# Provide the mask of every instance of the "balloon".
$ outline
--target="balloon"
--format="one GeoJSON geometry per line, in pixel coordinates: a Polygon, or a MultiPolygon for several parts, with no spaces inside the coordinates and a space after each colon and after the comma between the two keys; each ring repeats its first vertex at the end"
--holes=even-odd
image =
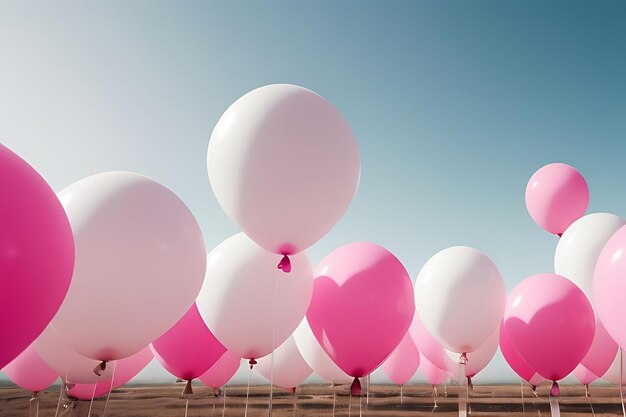
{"type": "Polygon", "coordinates": [[[95,384],[95,393],[94,390],[94,384],[75,384],[68,392],[68,396],[82,400],[89,400],[93,397],[96,398],[108,394],[112,387],[114,389],[127,383],[149,364],[154,357],[149,347],[146,347],[132,356],[115,361],[115,367],[113,379],[113,384],[111,384],[111,378],[99,382],[95,384]]]}
{"type": "Polygon", "coordinates": [[[535,222],[542,228],[551,233],[560,235],[576,220],[583,216],[588,207],[589,201],[589,192],[587,184],[584,178],[575,168],[563,163],[552,163],[541,168],[533,174],[528,183],[525,196],[527,210],[535,222]]]}
{"type": "Polygon", "coordinates": [[[227,384],[235,374],[239,368],[241,363],[241,358],[229,351],[227,351],[203,374],[198,378],[207,386],[215,388],[219,388],[227,384]]]}
{"type": "MultiPolygon", "coordinates": [[[[497,330],[480,346],[475,350],[467,354],[467,363],[465,369],[466,376],[472,378],[487,366],[491,361],[497,350],[499,342],[499,329],[495,329],[497,330]]],[[[447,353],[450,358],[458,362],[459,358],[459,354],[458,353],[447,350],[447,353]]],[[[454,369],[449,370],[455,375],[458,375],[458,364],[456,364],[454,369]]]]}
{"type": "Polygon", "coordinates": [[[446,371],[437,367],[430,362],[427,358],[423,357],[422,356],[419,369],[425,377],[428,382],[432,385],[439,385],[445,383],[448,378],[448,375],[446,371]]]}
{"type": "Polygon", "coordinates": [[[580,363],[573,371],[574,375],[579,382],[584,385],[588,385],[595,381],[598,377],[586,368],[580,363]]]}
{"type": "Polygon", "coordinates": [[[315,337],[305,317],[293,334],[294,340],[298,347],[298,349],[309,366],[324,380],[338,384],[350,383],[353,380],[333,362],[321,346],[315,337]]]}
{"type": "Polygon", "coordinates": [[[37,352],[32,344],[26,349],[20,355],[5,367],[2,370],[10,380],[20,387],[32,392],[36,393],[44,390],[54,383],[58,376],[56,372],[47,365],[37,352]]]}
{"type": "MultiPolygon", "coordinates": [[[[569,279],[581,288],[593,305],[593,279],[596,262],[605,244],[614,233],[626,224],[622,218],[609,213],[593,213],[580,218],[570,225],[559,241],[555,254],[555,272],[569,279]]],[[[610,366],[618,347],[616,342],[612,339],[596,316],[596,331],[593,343],[588,353],[581,363],[586,369],[597,375],[603,375],[610,366]]]]}
{"type": "Polygon", "coordinates": [[[53,326],[49,325],[33,344],[35,348],[43,360],[63,379],[71,383],[84,383],[91,384],[103,380],[110,380],[112,373],[112,367],[108,366],[98,375],[93,371],[100,363],[99,361],[86,357],[72,350],[67,343],[53,326]]]}
{"type": "Polygon", "coordinates": [[[312,272],[307,256],[303,253],[292,257],[292,271],[287,276],[275,268],[280,257],[264,250],[242,233],[229,238],[216,247],[207,257],[207,265],[206,278],[196,302],[201,316],[211,331],[226,348],[242,358],[257,359],[270,353],[291,335],[304,316],[310,301],[313,287],[312,272]]]}
{"type": "Polygon", "coordinates": [[[626,288],[626,281],[624,277],[626,273],[626,259],[623,255],[626,248],[626,226],[622,226],[607,242],[600,253],[597,261],[594,274],[593,299],[598,317],[611,337],[623,348],[626,346],[626,329],[624,325],[623,318],[626,311],[626,304],[623,299],[623,295],[626,288]]]}
{"type": "Polygon", "coordinates": [[[620,357],[624,354],[619,349],[618,352],[613,359],[612,363],[608,370],[602,377],[602,379],[616,385],[626,385],[626,357],[620,357]]]}
{"type": "Polygon", "coordinates": [[[41,176],[26,162],[0,143],[0,190],[2,202],[0,208],[0,338],[0,369],[9,363],[30,345],[44,329],[57,312],[70,285],[74,261],[74,243],[69,221],[55,193],[41,176]]]}
{"type": "Polygon", "coordinates": [[[72,349],[90,358],[106,361],[123,358],[138,352],[178,321],[191,306],[202,284],[206,266],[204,242],[199,226],[188,208],[173,192],[150,178],[129,172],[106,172],[77,181],[59,193],[73,229],[76,246],[76,263],[73,279],[66,298],[52,323],[72,349]]]}
{"type": "Polygon", "coordinates": [[[426,357],[435,367],[452,372],[458,372],[458,367],[459,355],[454,359],[449,356],[446,349],[433,337],[423,324],[419,317],[420,316],[416,313],[409,329],[409,333],[416,345],[422,357],[426,357]]]}
{"type": "Polygon", "coordinates": [[[249,92],[229,107],[219,120],[212,134],[208,149],[208,174],[214,194],[227,215],[236,222],[251,239],[270,252],[289,255],[302,251],[317,241],[333,227],[344,213],[356,192],[360,175],[360,158],[357,144],[347,122],[333,106],[314,92],[295,85],[276,84],[262,87],[249,92]]]}
{"type": "Polygon", "coordinates": [[[199,314],[196,304],[194,303],[186,314],[171,328],[167,332],[152,343],[154,355],[166,370],[177,377],[189,381],[198,377],[204,373],[225,353],[226,349],[209,330],[199,314]]]}
{"type": "Polygon", "coordinates": [[[420,362],[420,355],[418,350],[408,332],[407,333],[396,348],[386,360],[382,363],[382,369],[385,375],[393,382],[398,385],[404,385],[413,377],[419,366],[420,362]]]}
{"type": "Polygon", "coordinates": [[[536,371],[524,360],[511,344],[508,337],[504,324],[503,322],[500,328],[499,341],[500,349],[505,360],[514,372],[516,372],[520,377],[528,382],[536,375],[536,371]]]}
{"type": "Polygon", "coordinates": [[[258,371],[261,375],[269,381],[272,380],[274,385],[279,386],[286,389],[295,388],[304,382],[308,376],[312,374],[312,370],[302,356],[292,336],[290,337],[274,351],[273,364],[272,366],[272,354],[259,359],[254,369],[258,371]]]}
{"type": "Polygon", "coordinates": [[[415,292],[416,308],[424,326],[444,347],[458,353],[471,352],[483,344],[497,329],[502,317],[506,300],[506,294],[504,283],[496,266],[488,257],[475,249],[463,246],[456,246],[442,250],[427,261],[420,272],[415,284],[415,292]]]}
{"type": "Polygon", "coordinates": [[[515,287],[508,298],[504,321],[504,329],[511,345],[527,363],[532,368],[545,378],[554,381],[562,379],[574,370],[587,353],[592,343],[595,331],[595,322],[592,306],[580,288],[564,277],[554,274],[539,274],[527,278],[515,287]]]}
{"type": "Polygon", "coordinates": [[[323,259],[317,269],[312,299],[307,314],[307,319],[316,338],[329,356],[342,370],[352,377],[360,378],[369,374],[381,364],[394,350],[407,332],[415,312],[411,280],[405,268],[393,254],[382,247],[372,243],[360,242],[346,245],[337,249],[323,259]]]}

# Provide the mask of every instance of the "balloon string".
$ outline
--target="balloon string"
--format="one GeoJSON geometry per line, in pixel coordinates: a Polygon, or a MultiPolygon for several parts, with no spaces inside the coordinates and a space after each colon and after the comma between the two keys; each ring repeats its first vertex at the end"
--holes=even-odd
{"type": "Polygon", "coordinates": [[[521,401],[523,416],[525,416],[525,412],[524,397],[524,388],[523,379],[520,383],[521,401]]]}
{"type": "Polygon", "coordinates": [[[226,416],[225,415],[226,405],[226,386],[224,386],[223,389],[223,406],[222,417],[226,416]]]}
{"type": "Polygon", "coordinates": [[[336,403],[336,387],[334,383],[333,384],[333,404],[332,417],[335,417],[336,403]]]}
{"type": "Polygon", "coordinates": [[[466,374],[467,355],[464,352],[459,359],[458,383],[461,388],[465,387],[465,393],[459,393],[458,398],[458,413],[459,417],[467,417],[467,401],[469,389],[466,374]]]}
{"type": "Polygon", "coordinates": [[[117,365],[117,361],[114,361],[112,365],[113,367],[111,377],[111,381],[110,385],[105,402],[104,408],[103,410],[102,417],[105,417],[110,398],[111,392],[113,388],[114,381],[116,370],[117,365]]]}
{"type": "MultiPolygon", "coordinates": [[[[276,314],[276,304],[278,285],[280,277],[279,269],[276,274],[275,284],[272,303],[272,349],[270,367],[270,386],[269,401],[268,416],[271,417],[272,415],[273,401],[273,386],[274,370],[275,340],[276,314]]],[[[285,272],[289,272],[292,269],[289,265],[289,271],[284,269],[285,272]]]]}
{"type": "Polygon", "coordinates": [[[60,390],[57,407],[56,409],[55,416],[53,417],[58,417],[58,414],[60,409],[62,396],[63,392],[65,389],[65,387],[67,379],[67,374],[66,372],[66,377],[62,379],[61,384],[60,390]]]}
{"type": "Polygon", "coordinates": [[[216,414],[216,406],[215,401],[213,404],[213,408],[212,415],[215,416],[216,414]]]}
{"type": "Polygon", "coordinates": [[[400,404],[403,405],[403,385],[400,385],[400,404]]]}
{"type": "Polygon", "coordinates": [[[362,397],[360,396],[358,396],[359,406],[359,417],[362,417],[362,397]]]}
{"type": "Polygon", "coordinates": [[[367,385],[366,390],[366,406],[369,405],[369,399],[370,381],[370,374],[368,374],[367,377],[366,381],[367,385]]]}
{"type": "Polygon", "coordinates": [[[621,404],[622,406],[623,416],[626,417],[626,410],[624,405],[623,392],[623,350],[620,346],[619,352],[620,356],[620,387],[619,385],[621,404]]]}
{"type": "Polygon", "coordinates": [[[554,396],[551,395],[549,400],[550,404],[551,414],[552,417],[560,417],[560,411],[559,406],[558,397],[554,396]]]}
{"type": "Polygon", "coordinates": [[[247,417],[248,403],[249,399],[250,381],[252,366],[250,366],[249,370],[247,386],[246,395],[246,399],[244,413],[244,417],[247,417]]]}
{"type": "Polygon", "coordinates": [[[585,396],[587,399],[591,410],[592,416],[593,417],[595,417],[595,414],[594,409],[589,396],[589,389],[588,384],[585,384],[585,396]]]}
{"type": "Polygon", "coordinates": [[[352,395],[350,392],[349,400],[349,404],[348,417],[352,416],[351,415],[351,405],[352,399],[352,395]]]}
{"type": "Polygon", "coordinates": [[[90,417],[91,415],[92,408],[94,399],[95,393],[97,386],[97,384],[96,383],[92,384],[94,385],[93,389],[90,403],[89,408],[89,409],[87,417],[90,417]]]}
{"type": "Polygon", "coordinates": [[[432,394],[433,400],[433,407],[432,412],[434,412],[437,408],[438,407],[436,399],[438,395],[437,388],[437,386],[433,384],[432,386],[433,390],[432,394]]]}
{"type": "Polygon", "coordinates": [[[185,412],[184,417],[187,417],[188,411],[189,398],[187,395],[185,405],[185,412]]]}
{"type": "Polygon", "coordinates": [[[297,388],[298,387],[294,388],[294,395],[293,412],[293,416],[296,417],[297,403],[298,399],[297,388]]]}

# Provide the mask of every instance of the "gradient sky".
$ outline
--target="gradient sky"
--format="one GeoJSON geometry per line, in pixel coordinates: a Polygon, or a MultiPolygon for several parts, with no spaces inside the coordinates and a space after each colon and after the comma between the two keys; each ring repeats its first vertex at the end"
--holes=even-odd
{"type": "MultiPolygon", "coordinates": [[[[242,94],[268,83],[294,83],[314,90],[336,105],[352,126],[362,154],[362,176],[357,196],[338,226],[308,251],[314,264],[339,245],[364,240],[380,243],[396,254],[415,278],[428,257],[452,245],[471,245],[488,254],[499,266],[509,291],[527,275],[553,271],[553,255],[557,240],[534,224],[524,208],[525,185],[534,171],[548,162],[566,162],[578,168],[588,180],[591,195],[590,212],[604,211],[626,216],[626,2],[617,1],[313,1],[185,1],[29,2],[0,0],[0,141],[29,161],[57,191],[85,176],[108,170],[132,170],[152,177],[174,190],[190,207],[200,224],[209,250],[238,230],[222,211],[212,193],[206,171],[206,151],[211,131],[223,111],[242,94]]],[[[518,381],[499,356],[476,381],[518,381]]],[[[137,380],[173,380],[154,363],[137,380]]]]}

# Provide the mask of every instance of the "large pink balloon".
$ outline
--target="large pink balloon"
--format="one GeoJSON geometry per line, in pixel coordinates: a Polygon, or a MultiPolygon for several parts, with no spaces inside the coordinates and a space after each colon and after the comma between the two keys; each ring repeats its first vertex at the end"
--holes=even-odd
{"type": "Polygon", "coordinates": [[[0,341],[0,369],[5,366],[31,344],[49,323],[59,308],[69,288],[74,264],[74,240],[67,216],[55,193],[41,176],[27,163],[0,143],[0,341]]]}
{"type": "Polygon", "coordinates": [[[204,374],[199,377],[202,383],[213,388],[219,388],[227,384],[235,374],[239,368],[241,363],[241,358],[235,354],[229,351],[226,351],[204,374]]]}
{"type": "Polygon", "coordinates": [[[368,375],[386,359],[401,341],[410,326],[415,310],[412,285],[409,275],[401,263],[393,254],[382,247],[371,243],[362,242],[346,245],[334,251],[321,261],[316,272],[317,277],[314,281],[313,295],[307,316],[311,329],[318,341],[333,361],[347,374],[359,378],[368,375]]]}
{"type": "Polygon", "coordinates": [[[594,302],[598,316],[609,334],[622,348],[626,348],[626,326],[624,326],[624,316],[626,312],[626,304],[623,297],[626,292],[626,257],[623,253],[626,249],[626,226],[623,226],[609,239],[600,254],[595,266],[593,294],[594,302]]]}
{"type": "Polygon", "coordinates": [[[562,379],[574,370],[587,353],[592,343],[595,331],[595,317],[590,303],[580,288],[564,277],[554,274],[540,274],[529,277],[516,286],[509,296],[505,313],[504,326],[510,344],[524,360],[542,376],[553,381],[562,379]]]}
{"type": "Polygon", "coordinates": [[[583,365],[579,364],[573,371],[574,375],[578,381],[582,384],[586,385],[590,384],[598,378],[594,373],[590,371],[583,365]]]}
{"type": "Polygon", "coordinates": [[[445,383],[448,378],[448,373],[444,370],[434,365],[426,358],[422,356],[419,369],[425,377],[428,382],[432,385],[437,385],[445,383]]]}
{"type": "Polygon", "coordinates": [[[527,209],[534,221],[541,227],[551,233],[560,235],[575,221],[584,215],[589,203],[589,192],[587,184],[584,178],[575,168],[563,163],[552,163],[541,168],[533,174],[528,183],[525,196],[527,209]]]}
{"type": "Polygon", "coordinates": [[[447,353],[445,348],[434,338],[424,325],[416,311],[416,313],[409,329],[410,334],[422,356],[427,358],[433,365],[440,369],[452,371],[458,368],[458,361],[454,361],[447,353]]]}
{"type": "Polygon", "coordinates": [[[186,380],[191,380],[197,378],[205,372],[226,352],[225,348],[210,331],[202,319],[195,303],[194,303],[186,314],[171,328],[162,336],[152,342],[155,356],[166,370],[177,377],[186,380]]]}
{"type": "Polygon", "coordinates": [[[593,342],[587,354],[580,364],[595,375],[603,375],[610,367],[612,363],[612,359],[618,350],[618,345],[609,334],[600,320],[596,320],[596,329],[593,342]]]}
{"type": "Polygon", "coordinates": [[[44,390],[50,386],[58,377],[57,373],[47,365],[32,344],[21,353],[21,354],[5,367],[1,370],[7,375],[7,377],[17,385],[32,392],[39,392],[44,390]]]}
{"type": "Polygon", "coordinates": [[[127,383],[149,364],[154,356],[148,346],[137,353],[129,357],[115,361],[115,367],[113,381],[111,385],[111,378],[105,381],[101,381],[95,384],[95,395],[94,392],[94,384],[75,384],[68,392],[69,396],[83,400],[89,400],[93,397],[100,397],[106,395],[112,387],[114,389],[127,383]]]}
{"type": "Polygon", "coordinates": [[[420,362],[420,355],[418,350],[408,332],[407,333],[400,343],[392,353],[385,361],[382,365],[382,370],[387,377],[396,384],[400,385],[404,385],[413,377],[419,366],[420,362]]]}
{"type": "Polygon", "coordinates": [[[503,322],[500,328],[499,342],[501,351],[505,360],[511,368],[514,371],[523,379],[528,382],[536,375],[536,371],[518,354],[509,341],[504,323],[503,322]]]}

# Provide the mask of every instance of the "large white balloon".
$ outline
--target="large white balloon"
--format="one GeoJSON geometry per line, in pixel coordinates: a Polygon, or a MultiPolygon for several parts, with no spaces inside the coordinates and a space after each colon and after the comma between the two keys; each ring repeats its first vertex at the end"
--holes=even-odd
{"type": "Polygon", "coordinates": [[[554,261],[555,273],[564,276],[581,288],[589,300],[593,303],[592,291],[593,287],[593,278],[596,262],[602,249],[610,237],[619,229],[626,224],[625,220],[613,214],[607,213],[592,213],[577,220],[567,228],[561,237],[556,248],[554,261]]]}
{"type": "Polygon", "coordinates": [[[98,375],[93,371],[101,362],[87,357],[86,357],[72,350],[55,329],[53,326],[49,325],[36,340],[34,343],[35,348],[44,361],[62,378],[71,383],[86,383],[90,384],[111,379],[112,375],[113,366],[107,366],[104,371],[99,371],[100,375],[98,375]]]}
{"type": "Polygon", "coordinates": [[[305,360],[312,369],[316,373],[324,380],[338,384],[344,384],[352,382],[353,378],[349,376],[336,365],[320,345],[309,326],[305,316],[302,321],[293,334],[294,341],[297,345],[300,352],[305,360]]]}
{"type": "Polygon", "coordinates": [[[291,335],[306,313],[311,299],[313,287],[313,273],[306,254],[302,253],[292,256],[292,271],[288,275],[276,268],[280,256],[264,250],[241,232],[227,239],[215,248],[207,257],[207,269],[204,284],[196,301],[200,314],[211,331],[227,349],[243,358],[258,359],[270,353],[291,335]]]}
{"type": "Polygon", "coordinates": [[[421,270],[415,284],[416,309],[424,325],[435,338],[448,349],[458,353],[470,352],[481,346],[497,329],[503,316],[506,300],[505,286],[497,267],[486,255],[471,247],[455,246],[441,251],[428,260],[421,270]]]}
{"type": "Polygon", "coordinates": [[[269,381],[273,381],[273,385],[288,389],[295,388],[302,384],[312,372],[312,370],[302,356],[293,338],[294,337],[290,337],[275,350],[272,358],[272,354],[266,356],[258,360],[258,364],[253,368],[269,381]]]}
{"type": "Polygon", "coordinates": [[[205,248],[200,228],[189,209],[173,192],[150,178],[130,172],[106,172],[80,180],[60,192],[59,197],[67,213],[74,234],[76,250],[74,274],[67,296],[52,322],[56,330],[72,349],[88,357],[104,361],[124,358],[138,352],[178,321],[192,304],[202,284],[206,267],[205,248]]]}
{"type": "Polygon", "coordinates": [[[312,91],[295,85],[276,84],[262,87],[249,92],[230,106],[219,120],[212,134],[208,150],[208,174],[213,191],[222,208],[243,230],[247,235],[265,249],[278,254],[294,254],[306,249],[329,231],[342,216],[356,192],[360,175],[360,158],[357,144],[347,122],[331,104],[312,91]]]}

